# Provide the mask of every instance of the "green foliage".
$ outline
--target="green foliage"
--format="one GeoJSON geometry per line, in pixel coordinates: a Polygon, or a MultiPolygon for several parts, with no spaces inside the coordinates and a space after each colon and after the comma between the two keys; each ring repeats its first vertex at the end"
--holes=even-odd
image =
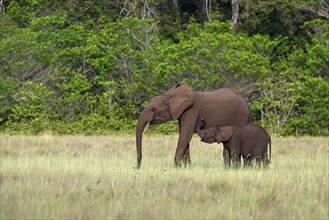
{"type": "Polygon", "coordinates": [[[228,23],[213,22],[205,24],[204,28],[196,24],[187,25],[187,30],[180,33],[179,38],[179,43],[175,44],[168,42],[164,42],[154,46],[151,50],[156,55],[147,60],[147,66],[152,67],[147,75],[148,84],[140,84],[145,86],[144,90],[154,95],[159,90],[165,90],[176,83],[181,82],[187,83],[197,90],[204,90],[209,91],[223,87],[232,87],[246,93],[257,85],[257,78],[266,76],[270,73],[269,58],[265,50],[273,49],[276,44],[267,37],[257,36],[253,37],[249,37],[243,34],[239,35],[235,35],[230,32],[228,23]]]}
{"type": "Polygon", "coordinates": [[[13,94],[14,102],[12,106],[11,112],[8,118],[8,121],[4,124],[5,130],[10,130],[32,134],[36,134],[46,129],[50,129],[49,124],[50,121],[54,120],[55,116],[55,112],[53,110],[51,105],[51,101],[54,100],[54,92],[48,89],[41,83],[33,83],[30,81],[22,83],[15,93],[13,94]]]}
{"type": "Polygon", "coordinates": [[[307,13],[303,12],[301,9],[300,3],[295,0],[290,1],[282,0],[271,1],[253,0],[240,0],[241,7],[241,22],[240,29],[250,34],[268,34],[272,36],[279,36],[281,35],[286,36],[293,37],[301,33],[300,30],[300,25],[311,16],[307,13]]]}
{"type": "Polygon", "coordinates": [[[327,106],[329,106],[329,80],[328,76],[329,58],[329,42],[320,43],[319,41],[315,40],[312,44],[308,46],[307,55],[305,60],[301,59],[306,67],[304,70],[304,74],[301,76],[299,81],[302,87],[301,91],[301,95],[298,103],[300,107],[300,116],[299,120],[295,120],[291,119],[291,123],[295,125],[295,130],[299,130],[299,133],[303,134],[322,135],[329,135],[329,116],[327,106]]]}
{"type": "Polygon", "coordinates": [[[273,74],[266,80],[262,82],[261,96],[256,100],[256,104],[261,112],[261,121],[263,125],[272,128],[273,132],[284,135],[303,135],[307,134],[312,135],[328,135],[328,126],[329,120],[327,107],[329,103],[328,100],[328,70],[329,52],[328,42],[322,43],[315,39],[312,44],[306,44],[306,51],[296,48],[292,51],[286,59],[282,59],[272,65],[274,69],[273,74]]]}
{"type": "Polygon", "coordinates": [[[0,112],[0,126],[2,127],[7,121],[9,116],[12,112],[12,107],[14,103],[13,93],[14,94],[15,93],[15,89],[16,89],[19,82],[18,82],[12,78],[7,78],[7,79],[2,76],[0,78],[0,92],[1,90],[0,97],[0,107],[1,105],[0,112]]]}
{"type": "MultiPolygon", "coordinates": [[[[310,17],[311,9],[306,13],[302,13],[301,7],[319,7],[318,2],[314,0],[306,1],[299,7],[300,1],[256,1],[244,0],[240,2],[241,20],[238,31],[231,33],[229,20],[230,1],[214,2],[211,14],[212,22],[205,22],[204,12],[192,10],[202,8],[197,1],[183,2],[174,7],[173,1],[148,1],[141,4],[106,1],[82,1],[64,0],[58,1],[40,0],[5,2],[6,15],[0,18],[0,85],[1,91],[0,130],[5,132],[36,133],[51,131],[62,134],[69,133],[106,133],[114,131],[131,132],[142,109],[153,96],[163,93],[177,83],[188,83],[194,90],[209,91],[224,87],[231,87],[242,93],[250,104],[255,121],[262,124],[274,133],[282,135],[329,135],[328,127],[328,87],[329,51],[328,47],[329,25],[328,20],[310,17]]],[[[176,122],[154,128],[155,132],[166,133],[178,131],[176,122]]]]}
{"type": "Polygon", "coordinates": [[[25,80],[42,78],[47,69],[51,58],[47,55],[50,49],[50,43],[46,41],[47,42],[38,42],[37,37],[38,33],[34,32],[29,29],[25,28],[24,29],[16,27],[16,26],[9,22],[7,23],[1,23],[5,26],[7,25],[11,26],[0,31],[0,32],[3,37],[1,40],[0,61],[1,64],[0,69],[2,76],[10,76],[23,81],[25,80]]]}

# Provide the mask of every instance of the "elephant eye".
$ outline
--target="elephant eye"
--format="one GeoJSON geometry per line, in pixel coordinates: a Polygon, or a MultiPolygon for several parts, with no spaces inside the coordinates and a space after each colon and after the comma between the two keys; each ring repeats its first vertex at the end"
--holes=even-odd
{"type": "Polygon", "coordinates": [[[156,111],[156,108],[152,108],[151,111],[154,112],[156,111]]]}

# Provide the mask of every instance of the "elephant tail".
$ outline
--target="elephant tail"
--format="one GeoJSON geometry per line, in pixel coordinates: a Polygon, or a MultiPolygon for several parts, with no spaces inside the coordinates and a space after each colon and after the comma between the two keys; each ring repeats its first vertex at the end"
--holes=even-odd
{"type": "Polygon", "coordinates": [[[270,162],[271,159],[271,138],[269,135],[268,149],[268,158],[270,162]]]}

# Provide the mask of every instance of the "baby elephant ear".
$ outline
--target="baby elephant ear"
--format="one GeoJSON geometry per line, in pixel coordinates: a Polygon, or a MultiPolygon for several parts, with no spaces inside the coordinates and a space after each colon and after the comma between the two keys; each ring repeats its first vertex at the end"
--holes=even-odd
{"type": "Polygon", "coordinates": [[[230,139],[232,136],[233,132],[231,127],[227,126],[228,127],[218,127],[220,128],[216,129],[215,134],[216,132],[215,136],[218,143],[222,143],[222,142],[230,140],[230,139]]]}

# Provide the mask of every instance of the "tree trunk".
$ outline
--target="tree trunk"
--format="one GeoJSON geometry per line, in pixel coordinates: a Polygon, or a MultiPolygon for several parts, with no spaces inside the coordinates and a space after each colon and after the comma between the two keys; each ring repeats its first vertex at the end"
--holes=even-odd
{"type": "Polygon", "coordinates": [[[231,28],[234,32],[237,29],[238,25],[239,9],[239,4],[238,0],[233,0],[231,1],[232,9],[232,15],[231,24],[231,28]]]}
{"type": "Polygon", "coordinates": [[[176,8],[178,7],[178,0],[173,0],[173,3],[176,8]]]}
{"type": "Polygon", "coordinates": [[[0,0],[0,16],[4,16],[5,14],[5,8],[3,4],[3,0],[0,0]]]}
{"type": "Polygon", "coordinates": [[[211,0],[206,0],[206,13],[208,21],[209,22],[211,22],[210,14],[211,12],[211,0]]]}

